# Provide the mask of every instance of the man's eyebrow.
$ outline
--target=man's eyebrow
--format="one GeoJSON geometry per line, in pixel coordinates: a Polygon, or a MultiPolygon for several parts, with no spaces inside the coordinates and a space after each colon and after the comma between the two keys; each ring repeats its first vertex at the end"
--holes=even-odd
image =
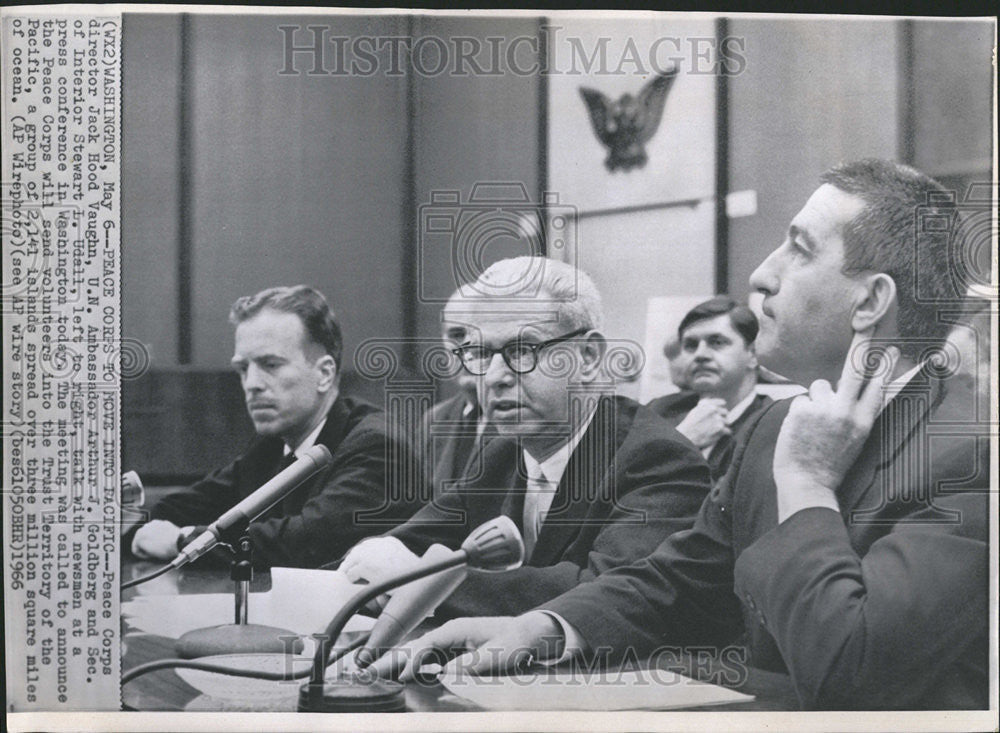
{"type": "Polygon", "coordinates": [[[789,239],[800,239],[812,250],[816,250],[816,241],[807,231],[793,224],[789,228],[789,239]]]}
{"type": "Polygon", "coordinates": [[[286,358],[278,354],[266,353],[247,358],[245,357],[233,357],[230,363],[234,366],[238,366],[242,364],[245,364],[251,361],[257,362],[269,360],[277,360],[282,361],[286,358]]]}

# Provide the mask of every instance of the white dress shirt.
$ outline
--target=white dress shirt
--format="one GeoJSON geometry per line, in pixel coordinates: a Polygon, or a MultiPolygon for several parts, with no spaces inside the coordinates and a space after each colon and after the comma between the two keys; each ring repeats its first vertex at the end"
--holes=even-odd
{"type": "Polygon", "coordinates": [[[283,455],[287,456],[291,453],[295,453],[299,457],[302,452],[309,449],[315,444],[319,434],[325,425],[327,419],[325,418],[294,448],[290,447],[286,442],[284,449],[283,455]]]}
{"type": "Polygon", "coordinates": [[[540,463],[527,450],[523,450],[523,457],[528,476],[523,513],[523,522],[526,559],[530,556],[533,550],[543,523],[547,515],[570,458],[592,421],[596,408],[596,402],[587,417],[566,443],[562,445],[550,456],[540,463]]]}
{"type": "MultiPolygon", "coordinates": [[[[743,415],[753,402],[757,395],[756,390],[751,390],[748,395],[735,405],[728,411],[724,422],[728,427],[734,423],[743,415]]],[[[717,440],[701,448],[700,453],[707,459],[718,442],[717,440]]]]}

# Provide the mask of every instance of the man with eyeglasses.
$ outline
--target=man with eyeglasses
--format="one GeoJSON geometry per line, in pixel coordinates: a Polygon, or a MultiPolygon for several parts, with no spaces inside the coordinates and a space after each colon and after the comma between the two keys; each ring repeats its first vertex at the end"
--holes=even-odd
{"type": "Polygon", "coordinates": [[[471,460],[463,479],[387,536],[366,540],[349,552],[340,567],[350,579],[374,581],[411,563],[433,543],[456,548],[478,524],[501,514],[509,515],[521,530],[527,551],[524,566],[506,574],[472,572],[438,612],[440,616],[509,614],[522,612],[606,571],[644,556],[666,537],[691,526],[695,512],[710,488],[709,469],[699,453],[659,416],[630,399],[615,395],[602,367],[605,352],[600,295],[587,275],[568,264],[540,257],[523,257],[496,262],[466,289],[461,311],[449,316],[465,323],[465,340],[454,349],[464,369],[476,378],[480,402],[500,436],[485,443],[480,461],[471,460]]]}

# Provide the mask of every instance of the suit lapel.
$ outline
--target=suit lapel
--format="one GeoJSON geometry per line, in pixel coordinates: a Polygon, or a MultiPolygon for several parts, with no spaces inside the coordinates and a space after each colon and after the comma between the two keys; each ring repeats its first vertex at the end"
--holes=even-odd
{"type": "MultiPolygon", "coordinates": [[[[327,415],[326,422],[317,437],[315,442],[316,446],[321,444],[330,449],[331,453],[335,453],[337,447],[343,439],[347,431],[350,411],[343,399],[337,398],[327,415]]],[[[312,495],[314,487],[326,471],[320,470],[283,498],[279,505],[281,510],[279,514],[285,516],[298,514],[308,498],[312,495]]]]}
{"type": "MultiPolygon", "coordinates": [[[[908,474],[908,468],[915,470],[917,475],[924,475],[920,468],[901,465],[900,454],[925,425],[928,413],[944,394],[940,382],[926,374],[926,370],[921,370],[886,406],[876,420],[859,457],[845,477],[837,493],[842,512],[852,520],[862,520],[864,516],[877,514],[890,494],[902,489],[905,482],[912,481],[912,475],[896,475],[901,471],[908,474]],[[878,505],[861,511],[854,511],[866,496],[883,484],[886,490],[878,492],[878,505]]],[[[924,451],[907,451],[907,456],[920,461],[924,451]]],[[[872,504],[874,500],[869,499],[865,504],[872,504]]]]}
{"type": "Polygon", "coordinates": [[[505,515],[512,519],[523,536],[523,517],[527,472],[524,462],[523,454],[519,446],[515,444],[516,456],[513,460],[507,461],[507,465],[513,465],[513,472],[509,474],[506,480],[506,485],[512,487],[506,492],[501,505],[501,514],[505,515]]]}
{"type": "Polygon", "coordinates": [[[570,458],[540,532],[536,546],[529,560],[531,565],[540,567],[553,564],[579,531],[582,521],[599,501],[612,499],[602,495],[613,469],[614,454],[626,435],[631,421],[619,408],[621,404],[605,396],[600,402],[589,426],[570,458]]]}

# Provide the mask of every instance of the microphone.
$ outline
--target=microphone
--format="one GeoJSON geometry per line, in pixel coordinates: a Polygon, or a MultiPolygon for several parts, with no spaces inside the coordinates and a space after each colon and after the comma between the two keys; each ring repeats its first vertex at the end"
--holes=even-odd
{"type": "Polygon", "coordinates": [[[176,569],[204,555],[221,542],[223,536],[235,527],[242,527],[255,519],[276,504],[305,480],[332,462],[332,455],[326,446],[317,444],[302,453],[297,460],[226,512],[214,522],[200,535],[187,544],[168,566],[172,569],[176,569]]]}
{"type": "MultiPolygon", "coordinates": [[[[356,653],[355,660],[359,669],[367,667],[375,661],[382,650],[387,650],[399,644],[416,626],[433,612],[457,587],[468,576],[465,566],[458,566],[407,584],[394,593],[375,623],[365,646],[356,653]]],[[[446,557],[452,552],[442,544],[433,544],[420,559],[422,563],[433,562],[446,557]]]]}
{"type": "MultiPolygon", "coordinates": [[[[459,550],[443,552],[426,553],[417,566],[395,576],[363,588],[342,607],[329,623],[317,646],[310,680],[300,688],[298,708],[299,712],[344,712],[395,711],[404,709],[403,684],[376,678],[368,672],[353,677],[323,681],[328,657],[327,643],[338,638],[348,620],[369,601],[387,591],[419,579],[438,574],[449,576],[448,582],[442,579],[428,584],[428,596],[422,596],[413,605],[414,612],[437,596],[437,592],[455,578],[445,571],[464,566],[488,571],[501,572],[519,567],[524,557],[524,545],[516,525],[508,516],[499,516],[475,529],[462,544],[459,550]],[[429,591],[432,586],[435,590],[433,597],[429,591]]],[[[395,633],[393,629],[410,623],[410,615],[400,612],[399,616],[385,623],[386,634],[395,633]]],[[[378,648],[369,641],[369,648],[378,648]]]]}

